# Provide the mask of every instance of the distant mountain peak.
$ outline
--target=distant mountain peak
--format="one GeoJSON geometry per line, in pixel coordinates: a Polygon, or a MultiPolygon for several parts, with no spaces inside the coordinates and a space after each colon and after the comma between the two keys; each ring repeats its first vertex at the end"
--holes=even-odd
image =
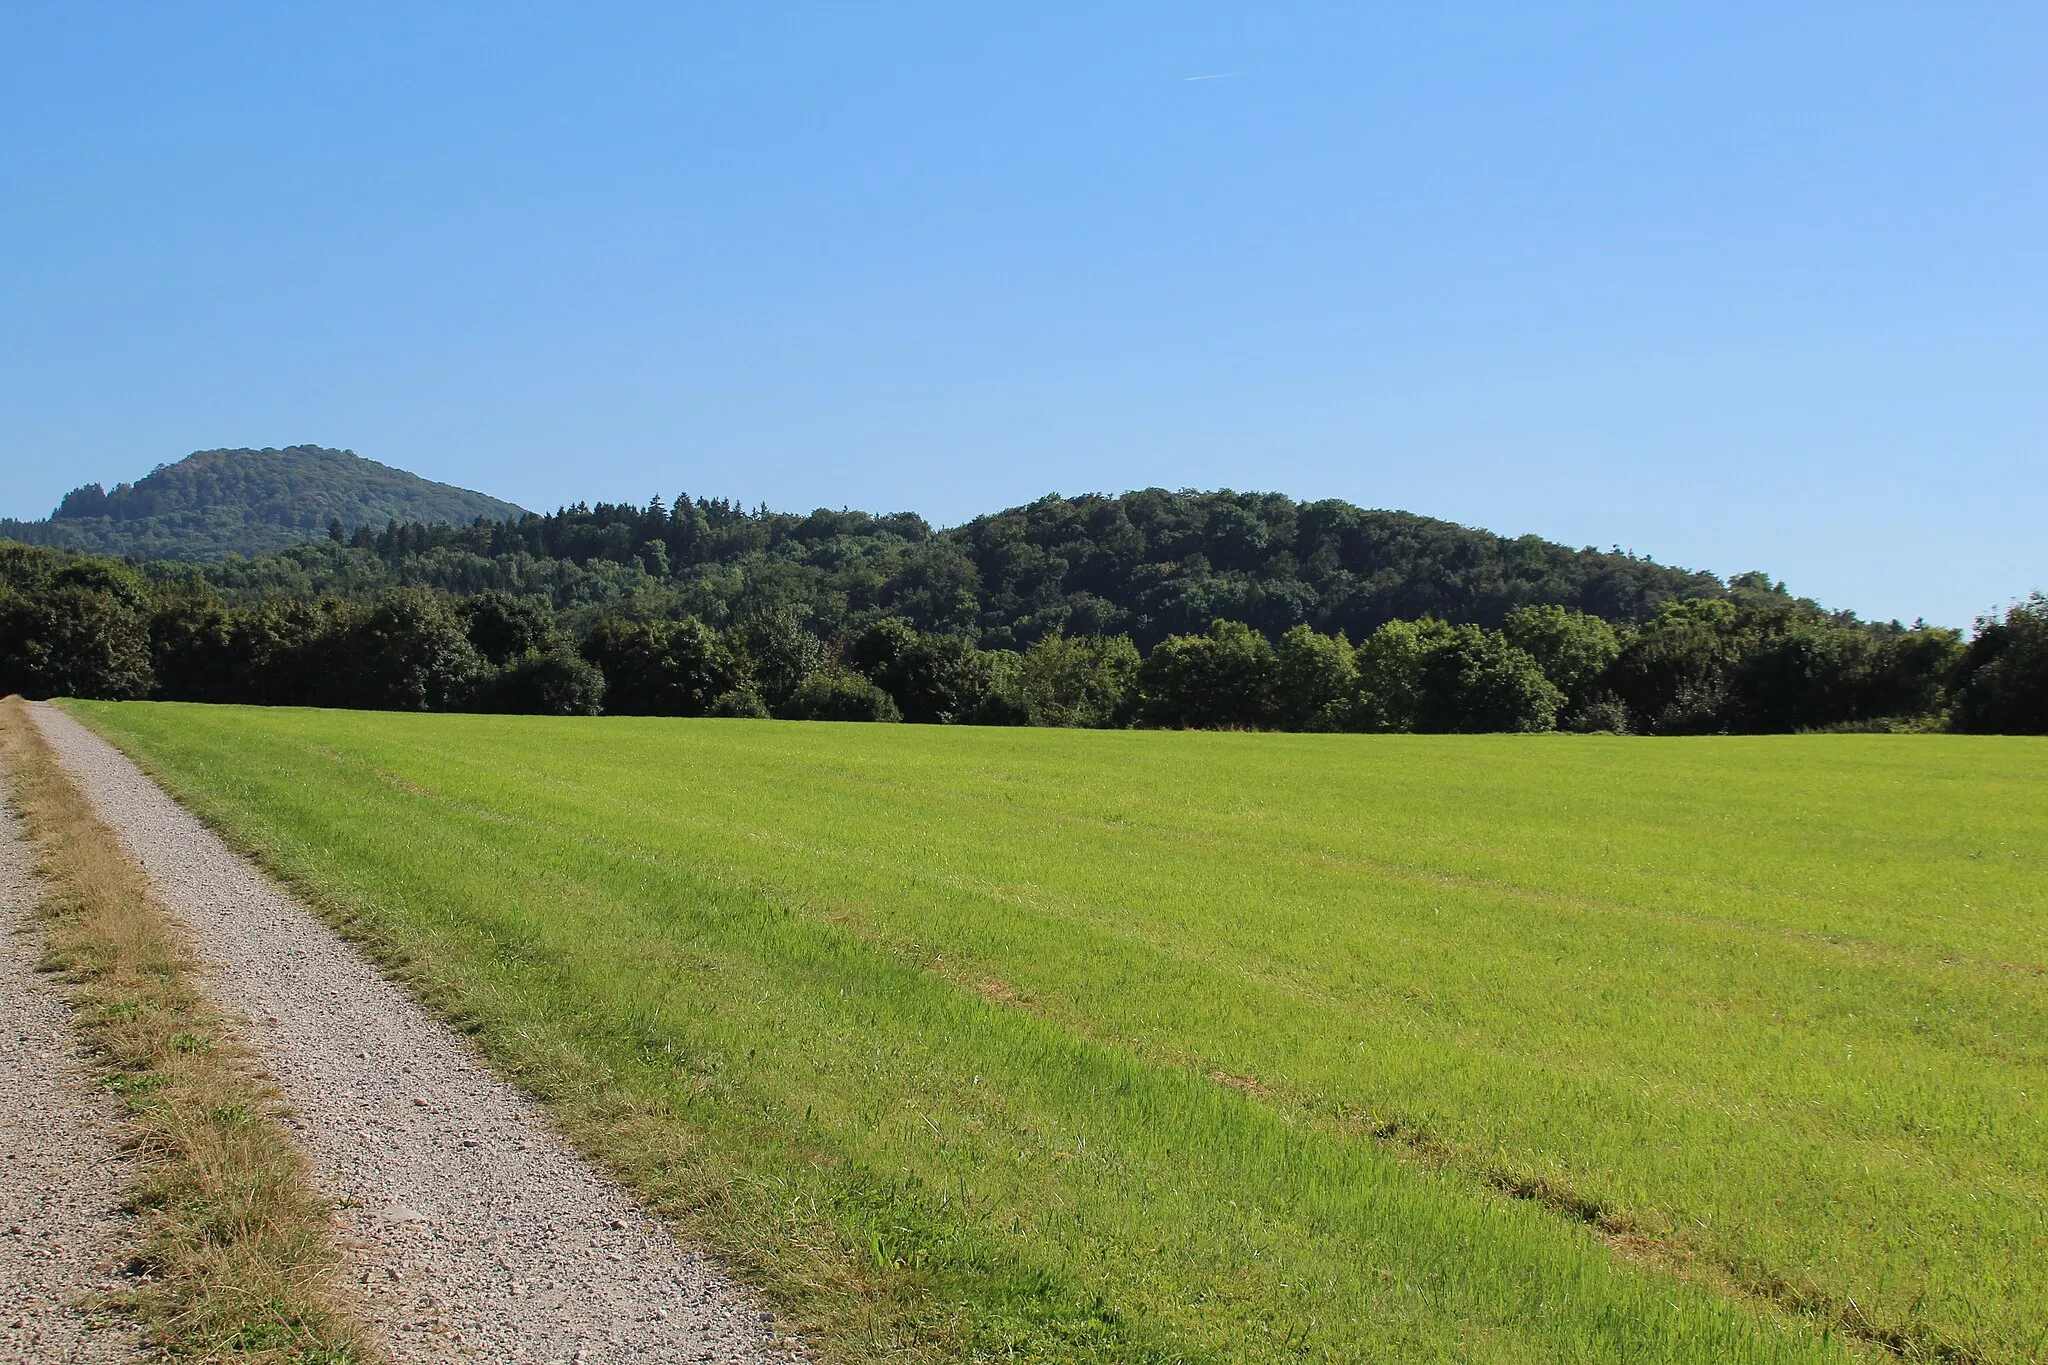
{"type": "Polygon", "coordinates": [[[524,508],[488,495],[429,480],[346,451],[308,444],[282,448],[206,450],[158,467],[141,479],[109,489],[91,482],[68,493],[48,520],[37,522],[0,521],[0,537],[104,553],[204,561],[231,554],[260,555],[321,536],[335,520],[347,529],[390,522],[467,524],[478,518],[509,521],[524,515],[524,508]]]}

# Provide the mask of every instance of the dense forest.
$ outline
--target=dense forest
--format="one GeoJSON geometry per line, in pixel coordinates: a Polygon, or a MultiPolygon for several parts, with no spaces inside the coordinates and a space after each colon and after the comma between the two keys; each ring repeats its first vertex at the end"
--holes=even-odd
{"type": "Polygon", "coordinates": [[[587,510],[458,528],[417,524],[345,533],[274,557],[213,565],[131,564],[20,544],[0,544],[0,693],[439,710],[696,715],[948,723],[1445,732],[1570,730],[1657,734],[1932,728],[2048,733],[2048,600],[2036,595],[1974,633],[1862,622],[1789,595],[1758,575],[1723,584],[1628,557],[1506,541],[1416,518],[1250,495],[1152,493],[1117,499],[1050,500],[939,535],[914,518],[842,513],[788,518],[707,501],[587,510]]]}
{"type": "Polygon", "coordinates": [[[0,520],[0,538],[140,559],[215,560],[232,553],[248,555],[274,552],[319,536],[330,523],[382,525],[388,521],[469,523],[478,518],[518,518],[523,509],[498,499],[421,478],[341,450],[298,445],[282,449],[201,451],[110,491],[95,483],[72,490],[45,521],[0,520]]]}
{"type": "Polygon", "coordinates": [[[156,579],[190,577],[231,601],[335,596],[357,601],[401,585],[463,596],[490,590],[543,598],[581,631],[610,610],[647,618],[691,615],[719,627],[767,612],[794,611],[821,635],[842,632],[890,615],[923,631],[962,634],[984,647],[1020,649],[1048,635],[1129,635],[1142,649],[1220,618],[1242,621],[1273,638],[1297,624],[1359,637],[1387,621],[1425,616],[1498,628],[1518,606],[1559,605],[1623,623],[1647,620],[1667,601],[1783,593],[1756,574],[1726,585],[1711,575],[1675,569],[1624,553],[1571,548],[1531,536],[1513,540],[1443,521],[1336,502],[1299,503],[1278,494],[1150,490],[1117,496],[1050,497],[939,532],[915,515],[819,510],[801,516],[680,495],[674,504],[575,506],[550,515],[459,525],[330,526],[329,538],[275,555],[199,566],[151,565],[156,579]]]}

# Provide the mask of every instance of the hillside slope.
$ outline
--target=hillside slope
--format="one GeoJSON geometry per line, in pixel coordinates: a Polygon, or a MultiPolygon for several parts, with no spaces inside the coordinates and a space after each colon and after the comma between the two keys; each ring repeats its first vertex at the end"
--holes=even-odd
{"type": "MultiPolygon", "coordinates": [[[[1515,538],[1403,511],[1363,508],[1337,499],[1300,502],[1279,493],[1153,489],[1116,496],[1051,497],[971,521],[943,537],[969,564],[980,629],[1028,641],[1050,632],[1128,632],[1147,645],[1168,634],[1203,630],[1214,618],[1241,620],[1274,637],[1297,623],[1361,637],[1386,621],[1428,615],[1496,627],[1517,606],[1553,602],[1619,621],[1644,621],[1667,599],[1723,596],[1728,586],[1710,574],[1668,566],[1621,552],[1572,547],[1531,535],[1515,538]]],[[[951,584],[934,576],[908,585],[913,602],[941,598],[951,584]]]]}
{"type": "Polygon", "coordinates": [[[1128,634],[1144,649],[1173,633],[1204,630],[1214,618],[1241,620],[1274,637],[1297,623],[1361,638],[1382,622],[1428,614],[1495,627],[1519,605],[1554,603],[1627,623],[1647,620],[1669,599],[1783,597],[1783,588],[1760,573],[1722,579],[1615,551],[1575,548],[1531,536],[1511,539],[1437,519],[1331,501],[1300,503],[1279,494],[1149,489],[1114,496],[1049,497],[940,531],[913,513],[778,512],[680,495],[674,504],[579,504],[510,524],[415,526],[299,545],[276,555],[208,567],[204,576],[228,601],[373,595],[403,583],[462,596],[493,589],[546,598],[584,630],[608,609],[656,617],[693,614],[716,625],[789,610],[820,634],[854,633],[880,615],[900,616],[922,630],[965,635],[987,647],[1020,648],[1051,634],[1128,634]]]}
{"type": "Polygon", "coordinates": [[[420,477],[341,450],[304,445],[294,447],[200,451],[110,492],[93,482],[70,492],[47,521],[0,520],[0,538],[138,558],[207,561],[233,553],[251,556],[272,553],[323,535],[333,519],[347,528],[403,523],[470,523],[477,518],[516,519],[524,510],[502,500],[420,477]]]}

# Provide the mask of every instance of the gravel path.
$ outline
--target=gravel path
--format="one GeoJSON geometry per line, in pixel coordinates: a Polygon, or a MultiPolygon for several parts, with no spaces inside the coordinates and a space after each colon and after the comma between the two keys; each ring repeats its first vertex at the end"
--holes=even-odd
{"type": "Polygon", "coordinates": [[[120,1113],[111,1096],[94,1081],[71,1030],[71,1011],[53,981],[34,970],[40,943],[31,914],[37,899],[31,856],[13,811],[0,804],[0,1360],[73,1363],[126,1361],[136,1354],[135,1336],[126,1328],[92,1320],[72,1305],[84,1297],[115,1288],[114,1260],[128,1228],[118,1205],[132,1172],[114,1140],[120,1113]]]}
{"type": "Polygon", "coordinates": [[[226,1009],[251,1021],[250,1035],[297,1115],[299,1137],[329,1189],[344,1200],[343,1218],[367,1312],[401,1364],[469,1359],[512,1362],[755,1362],[790,1359],[792,1347],[777,1344],[759,1304],[646,1216],[617,1185],[591,1170],[552,1130],[537,1107],[475,1061],[466,1045],[155,786],[121,753],[56,708],[38,704],[32,713],[63,764],[151,876],[161,897],[196,931],[204,957],[220,965],[212,993],[226,1009]]]}

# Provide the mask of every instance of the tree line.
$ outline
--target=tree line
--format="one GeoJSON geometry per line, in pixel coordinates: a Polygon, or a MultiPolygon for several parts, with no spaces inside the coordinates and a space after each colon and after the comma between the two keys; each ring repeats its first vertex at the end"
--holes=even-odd
{"type": "Polygon", "coordinates": [[[2048,600],[2037,594],[1974,632],[1853,622],[1777,592],[1669,600],[1641,623],[1615,622],[1557,603],[1516,606],[1495,626],[1425,615],[1382,622],[1356,639],[1300,622],[1273,633],[1225,616],[1143,647],[1127,633],[1048,631],[1023,648],[994,646],[896,614],[867,614],[823,631],[804,609],[776,604],[725,622],[607,610],[581,626],[543,597],[492,589],[461,596],[417,586],[382,587],[374,596],[229,600],[196,576],[153,580],[132,565],[53,550],[0,543],[0,693],[413,710],[753,717],[966,724],[1438,732],[1604,731],[1663,735],[1906,728],[2048,733],[2048,600]]]}

